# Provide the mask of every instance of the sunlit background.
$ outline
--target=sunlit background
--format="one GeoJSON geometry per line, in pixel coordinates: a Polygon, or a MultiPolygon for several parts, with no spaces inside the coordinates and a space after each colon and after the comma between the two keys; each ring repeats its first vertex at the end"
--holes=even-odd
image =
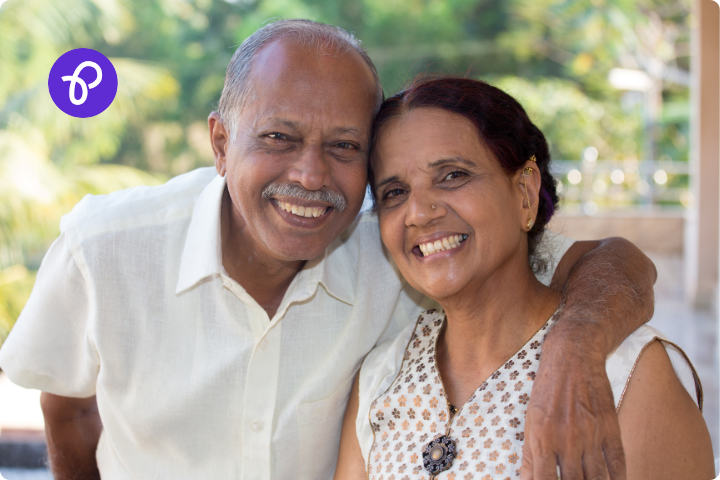
{"type": "Polygon", "coordinates": [[[59,232],[59,220],[83,195],[104,193],[140,184],[153,185],[198,167],[213,165],[206,120],[218,100],[226,67],[236,47],[268,19],[303,17],[338,25],[358,36],[377,66],[387,96],[395,93],[419,73],[449,73],[487,80],[517,97],[549,140],[563,199],[561,213],[552,226],[574,238],[598,238],[619,235],[629,238],[649,254],[659,268],[657,326],[673,335],[697,365],[706,387],[706,417],[717,449],[718,429],[716,319],[718,254],[718,198],[715,192],[709,215],[699,207],[707,202],[700,178],[715,175],[709,189],[718,191],[717,149],[704,150],[702,127],[710,124],[718,147],[717,98],[704,89],[717,90],[718,6],[708,0],[65,0],[0,0],[0,343],[6,337],[28,297],[44,253],[59,232]],[[110,58],[118,72],[119,88],[115,101],[104,113],[90,119],[77,119],[60,112],[50,100],[46,81],[53,62],[66,51],[82,47],[96,49],[110,58]],[[704,65],[715,72],[701,74],[704,65]]]}

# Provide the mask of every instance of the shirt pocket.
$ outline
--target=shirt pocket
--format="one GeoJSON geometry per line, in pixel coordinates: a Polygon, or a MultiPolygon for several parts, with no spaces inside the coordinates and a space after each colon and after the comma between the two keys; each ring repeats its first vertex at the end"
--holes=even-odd
{"type": "Polygon", "coordinates": [[[332,478],[336,465],[343,418],[349,397],[354,376],[351,376],[349,380],[332,394],[324,399],[311,403],[300,404],[296,408],[297,413],[299,446],[298,451],[299,459],[298,463],[299,471],[298,478],[304,480],[323,480],[332,478]]]}

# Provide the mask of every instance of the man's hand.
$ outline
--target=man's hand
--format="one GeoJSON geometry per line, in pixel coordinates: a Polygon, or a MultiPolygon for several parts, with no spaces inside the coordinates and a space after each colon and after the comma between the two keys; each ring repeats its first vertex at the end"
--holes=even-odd
{"type": "Polygon", "coordinates": [[[613,395],[605,370],[606,354],[597,345],[589,350],[581,351],[575,346],[589,343],[579,337],[593,337],[589,326],[571,327],[557,323],[554,329],[560,330],[546,340],[526,416],[525,436],[521,480],[554,480],[558,479],[557,468],[559,464],[562,480],[589,479],[602,479],[625,480],[625,462],[618,420],[614,405],[613,395]],[[563,342],[562,348],[553,348],[552,343],[563,342]]]}
{"type": "Polygon", "coordinates": [[[596,242],[576,242],[558,265],[551,286],[562,291],[564,307],[543,346],[542,360],[535,380],[526,416],[525,439],[521,480],[557,480],[559,465],[563,480],[598,479],[626,480],[625,463],[614,399],[605,368],[606,358],[628,335],[652,317],[654,306],[653,287],[656,277],[655,265],[638,249],[627,240],[615,238],[596,242]]]}
{"type": "Polygon", "coordinates": [[[100,480],[95,454],[102,428],[102,424],[98,412],[95,396],[83,399],[58,396],[43,391],[41,398],[41,404],[45,421],[48,450],[48,460],[55,480],[100,480]]]}

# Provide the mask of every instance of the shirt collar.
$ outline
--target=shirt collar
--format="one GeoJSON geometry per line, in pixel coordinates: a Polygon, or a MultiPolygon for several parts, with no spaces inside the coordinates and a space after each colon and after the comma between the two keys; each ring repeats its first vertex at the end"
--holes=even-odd
{"type": "Polygon", "coordinates": [[[183,292],[208,276],[221,273],[222,269],[221,265],[220,210],[222,199],[226,184],[225,177],[218,175],[203,189],[194,208],[181,259],[179,278],[176,288],[176,294],[183,292]]]}
{"type": "MultiPolygon", "coordinates": [[[[225,177],[217,175],[202,191],[194,208],[181,259],[179,278],[176,288],[176,295],[192,287],[202,280],[213,275],[219,275],[223,272],[221,254],[220,219],[221,204],[226,184],[225,177]]],[[[308,261],[302,271],[298,273],[293,287],[308,288],[314,292],[318,284],[322,284],[330,295],[347,304],[353,304],[357,268],[353,268],[348,256],[347,248],[343,248],[345,233],[332,242],[320,257],[308,261]]]]}
{"type": "Polygon", "coordinates": [[[314,278],[317,278],[317,283],[322,284],[326,291],[332,296],[341,301],[350,305],[354,304],[354,296],[357,268],[353,268],[348,256],[347,247],[343,247],[342,237],[334,240],[326,249],[323,255],[317,259],[312,260],[307,262],[304,270],[309,270],[314,272],[314,278]]]}

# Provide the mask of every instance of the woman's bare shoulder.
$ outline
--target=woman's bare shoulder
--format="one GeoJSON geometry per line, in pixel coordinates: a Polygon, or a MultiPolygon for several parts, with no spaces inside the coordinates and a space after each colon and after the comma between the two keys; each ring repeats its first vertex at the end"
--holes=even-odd
{"type": "Polygon", "coordinates": [[[715,479],[711,440],[702,414],[676,375],[669,357],[661,341],[654,341],[643,351],[630,380],[618,415],[627,464],[627,478],[638,479],[672,478],[681,479],[715,479]]]}

